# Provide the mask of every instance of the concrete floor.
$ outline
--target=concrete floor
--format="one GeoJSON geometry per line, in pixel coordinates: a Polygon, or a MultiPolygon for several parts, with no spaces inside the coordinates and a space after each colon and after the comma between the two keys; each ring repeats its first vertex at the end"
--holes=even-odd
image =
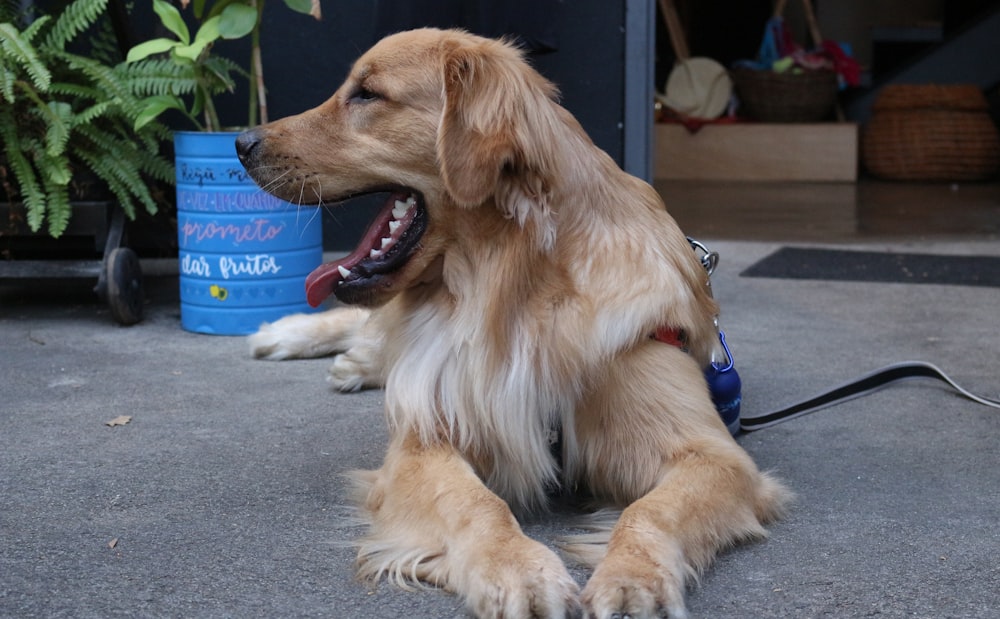
{"type": "MultiPolygon", "coordinates": [[[[129,329],[115,325],[89,292],[92,282],[68,281],[45,286],[23,281],[0,284],[0,617],[372,617],[463,617],[459,602],[440,591],[411,592],[359,583],[352,576],[353,551],[343,543],[359,534],[345,519],[349,493],[341,472],[378,466],[386,440],[379,392],[333,395],[323,382],[328,360],[270,363],[249,359],[243,339],[192,334],[180,330],[175,276],[148,277],[146,321],[129,329]],[[122,414],[132,417],[126,426],[105,425],[122,414]]],[[[771,539],[726,551],[688,595],[692,617],[921,617],[992,618],[1000,616],[1000,412],[970,403],[936,384],[914,381],[739,439],[762,468],[775,470],[799,496],[789,517],[771,527],[771,539]]],[[[970,390],[998,398],[997,288],[751,279],[738,274],[785,243],[954,254],[1000,255],[998,186],[868,186],[666,187],[669,205],[686,230],[723,255],[713,285],[744,386],[744,411],[759,414],[888,363],[911,358],[936,362],[970,390]]],[[[527,533],[548,544],[572,524],[565,513],[526,525],[527,533]]]]}

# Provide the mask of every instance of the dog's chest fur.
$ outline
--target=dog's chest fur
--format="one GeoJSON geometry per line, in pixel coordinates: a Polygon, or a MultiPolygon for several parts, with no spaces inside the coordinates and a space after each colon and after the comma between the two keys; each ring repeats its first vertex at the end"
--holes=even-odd
{"type": "Polygon", "coordinates": [[[482,302],[447,303],[432,299],[419,304],[394,325],[388,339],[398,345],[387,350],[390,368],[386,383],[386,406],[390,423],[398,430],[417,432],[425,443],[445,439],[461,450],[490,487],[519,511],[532,511],[543,506],[548,492],[559,483],[559,468],[549,449],[552,428],[572,426],[572,412],[580,390],[579,380],[568,380],[559,361],[542,356],[552,348],[538,344],[555,336],[541,331],[533,320],[519,320],[516,314],[504,325],[484,325],[482,302]]]}

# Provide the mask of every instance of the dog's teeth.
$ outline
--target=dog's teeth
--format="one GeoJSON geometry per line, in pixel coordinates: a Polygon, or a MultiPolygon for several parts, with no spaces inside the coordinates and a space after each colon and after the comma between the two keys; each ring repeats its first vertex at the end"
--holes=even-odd
{"type": "Polygon", "coordinates": [[[392,211],[393,216],[397,219],[404,217],[408,211],[407,203],[397,200],[396,199],[394,207],[392,211]]]}
{"type": "Polygon", "coordinates": [[[351,271],[347,269],[343,266],[338,266],[338,271],[340,274],[342,278],[347,278],[351,273],[351,271]]]}
{"type": "Polygon", "coordinates": [[[402,224],[398,221],[390,221],[388,225],[389,230],[390,234],[394,234],[399,228],[402,224]]]}
{"type": "Polygon", "coordinates": [[[381,256],[382,252],[378,250],[374,249],[373,248],[370,252],[370,257],[373,258],[377,258],[381,256]]]}
{"type": "Polygon", "coordinates": [[[410,195],[407,200],[406,204],[408,208],[412,208],[416,203],[416,199],[414,195],[410,195]]]}
{"type": "Polygon", "coordinates": [[[393,240],[391,237],[384,237],[381,241],[381,247],[384,251],[388,246],[392,244],[393,240]]]}

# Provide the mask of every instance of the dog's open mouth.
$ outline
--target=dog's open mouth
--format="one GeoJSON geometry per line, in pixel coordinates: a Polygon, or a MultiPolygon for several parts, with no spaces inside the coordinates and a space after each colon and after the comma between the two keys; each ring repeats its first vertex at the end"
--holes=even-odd
{"type": "Polygon", "coordinates": [[[418,248],[421,238],[427,227],[427,215],[421,196],[411,191],[394,191],[389,196],[385,204],[365,232],[357,247],[347,257],[318,266],[306,279],[307,302],[315,308],[332,294],[344,303],[358,303],[369,296],[373,288],[385,288],[392,285],[393,274],[405,265],[418,248]]]}

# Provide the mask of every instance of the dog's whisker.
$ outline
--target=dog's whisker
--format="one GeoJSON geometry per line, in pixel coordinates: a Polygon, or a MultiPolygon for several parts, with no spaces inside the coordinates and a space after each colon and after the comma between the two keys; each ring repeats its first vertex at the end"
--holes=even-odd
{"type": "MultiPolygon", "coordinates": [[[[309,226],[321,212],[319,208],[314,208],[310,214],[309,218],[305,224],[305,228],[308,228],[309,226]]],[[[301,207],[299,210],[301,211],[301,207]]]]}

